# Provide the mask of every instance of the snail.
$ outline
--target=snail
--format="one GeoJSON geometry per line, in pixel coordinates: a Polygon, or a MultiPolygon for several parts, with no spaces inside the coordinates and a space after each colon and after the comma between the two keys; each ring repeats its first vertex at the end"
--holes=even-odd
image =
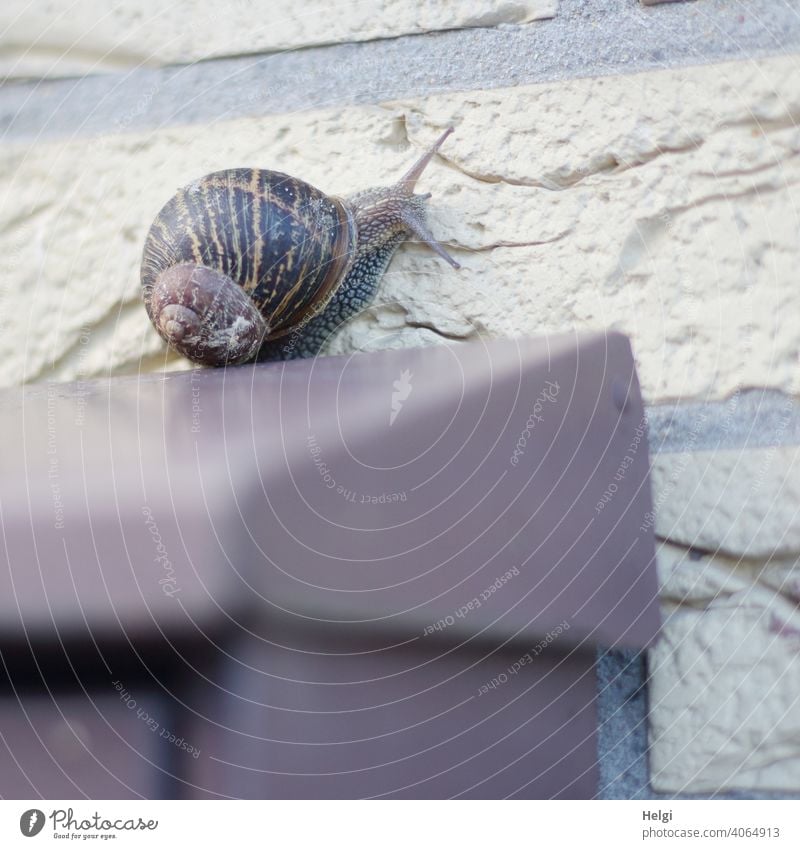
{"type": "Polygon", "coordinates": [[[219,366],[261,360],[314,356],[335,328],[370,302],[398,245],[413,234],[457,269],[459,265],[432,236],[426,223],[425,202],[430,196],[412,193],[420,176],[451,131],[450,127],[395,185],[364,190],[343,199],[330,197],[302,180],[271,170],[239,168],[214,172],[178,191],[159,212],[146,237],[141,268],[141,282],[146,310],[159,335],[174,349],[198,364],[219,366]]]}

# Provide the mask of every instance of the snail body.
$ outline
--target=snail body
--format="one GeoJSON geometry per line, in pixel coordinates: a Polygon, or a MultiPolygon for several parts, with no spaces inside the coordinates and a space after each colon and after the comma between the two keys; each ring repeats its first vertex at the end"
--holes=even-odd
{"type": "Polygon", "coordinates": [[[430,235],[425,216],[426,195],[412,194],[418,178],[452,129],[448,129],[398,183],[388,187],[365,190],[344,199],[328,196],[302,180],[275,171],[243,168],[215,172],[178,191],[161,210],[149,230],[143,253],[141,279],[146,310],[157,331],[168,344],[196,363],[219,366],[250,361],[315,355],[329,335],[350,316],[369,303],[398,245],[412,234],[426,243],[456,268],[460,267],[430,235]]]}

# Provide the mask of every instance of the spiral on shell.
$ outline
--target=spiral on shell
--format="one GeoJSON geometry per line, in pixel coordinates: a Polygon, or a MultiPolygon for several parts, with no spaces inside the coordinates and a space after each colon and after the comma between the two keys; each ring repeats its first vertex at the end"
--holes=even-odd
{"type": "Polygon", "coordinates": [[[157,331],[169,344],[196,362],[209,364],[238,363],[251,358],[264,341],[285,335],[326,303],[352,262],[357,236],[351,213],[339,199],[329,197],[305,182],[279,172],[256,169],[234,169],[215,172],[178,191],[160,211],[150,229],[144,248],[141,277],[145,307],[157,331]]]}

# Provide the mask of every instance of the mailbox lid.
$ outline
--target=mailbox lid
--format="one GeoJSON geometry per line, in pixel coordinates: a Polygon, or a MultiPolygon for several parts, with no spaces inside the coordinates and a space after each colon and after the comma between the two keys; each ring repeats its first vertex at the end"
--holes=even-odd
{"type": "Polygon", "coordinates": [[[357,622],[398,633],[416,634],[441,622],[455,635],[526,642],[567,621],[572,642],[647,646],[659,629],[646,434],[634,363],[628,340],[615,332],[484,342],[75,384],[36,387],[0,395],[0,425],[8,451],[0,487],[5,568],[0,569],[0,642],[92,639],[122,642],[165,634],[192,639],[217,628],[237,630],[244,617],[276,614],[346,626],[357,622]]]}

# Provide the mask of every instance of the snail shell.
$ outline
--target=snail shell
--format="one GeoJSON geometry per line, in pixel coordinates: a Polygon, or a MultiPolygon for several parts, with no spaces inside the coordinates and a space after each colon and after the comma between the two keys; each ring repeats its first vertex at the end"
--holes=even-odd
{"type": "Polygon", "coordinates": [[[164,340],[194,362],[209,365],[235,364],[255,358],[262,346],[306,325],[313,316],[319,316],[353,271],[351,284],[372,293],[397,244],[412,231],[455,266],[459,266],[429,234],[424,217],[424,196],[412,195],[418,177],[451,130],[447,131],[396,186],[357,193],[349,201],[329,196],[304,181],[276,171],[242,168],[214,172],[179,190],[160,211],[150,229],[144,247],[141,271],[144,303],[150,319],[164,340]]]}

